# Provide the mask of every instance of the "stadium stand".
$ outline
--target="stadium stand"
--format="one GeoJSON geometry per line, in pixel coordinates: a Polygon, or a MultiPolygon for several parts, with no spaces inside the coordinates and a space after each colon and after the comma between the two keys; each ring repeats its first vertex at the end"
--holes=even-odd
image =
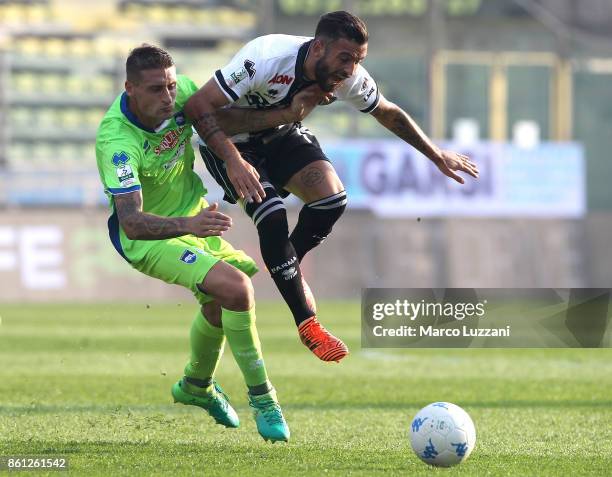
{"type": "Polygon", "coordinates": [[[92,15],[72,0],[42,0],[20,1],[0,0],[0,22],[7,27],[7,34],[0,36],[0,125],[0,186],[6,190],[2,198],[9,205],[63,205],[102,204],[104,200],[95,181],[87,179],[95,191],[82,192],[80,185],[67,192],[65,184],[77,184],[73,177],[84,174],[95,179],[95,159],[94,148],[96,128],[108,106],[122,87],[124,76],[122,59],[130,48],[144,41],[156,42],[170,48],[180,62],[186,65],[185,72],[202,81],[246,39],[255,25],[255,16],[248,8],[232,6],[226,2],[188,1],[132,1],[96,2],[90,6],[99,15],[92,15]],[[193,54],[193,47],[207,47],[211,54],[193,54]],[[108,17],[101,15],[101,9],[110,13],[108,17]]]}
{"type": "MultiPolygon", "coordinates": [[[[82,169],[95,173],[93,145],[96,125],[123,82],[122,61],[129,49],[144,41],[158,43],[171,51],[182,71],[202,83],[248,39],[263,31],[281,31],[309,35],[318,15],[338,2],[182,0],[105,0],[86,2],[75,0],[0,0],[0,129],[0,187],[8,174],[48,167],[48,174],[63,175],[82,169]]],[[[559,127],[551,118],[571,118],[572,110],[558,110],[554,99],[558,70],[556,64],[526,65],[514,63],[506,68],[508,103],[505,120],[497,125],[503,139],[511,138],[516,124],[526,117],[536,124],[541,140],[584,140],[589,161],[588,176],[590,204],[605,209],[612,207],[612,199],[603,183],[612,168],[604,159],[611,145],[605,127],[608,113],[603,100],[610,76],[610,49],[602,47],[602,43],[576,30],[574,36],[581,44],[566,44],[563,58],[556,49],[559,43],[548,28],[511,0],[445,2],[446,30],[436,41],[425,8],[415,9],[416,2],[351,2],[361,10],[375,35],[366,62],[385,94],[411,113],[436,138],[452,138],[457,125],[466,119],[482,139],[495,138],[491,133],[490,89],[495,59],[503,57],[503,51],[545,51],[559,58],[572,72],[565,86],[570,103],[572,91],[576,101],[574,124],[566,120],[564,135],[558,135],[559,127]],[[445,63],[435,74],[431,69],[432,56],[428,44],[435,40],[440,53],[448,49],[499,52],[484,63],[464,62],[445,63]],[[442,85],[446,102],[435,109],[435,83],[440,73],[451,80],[442,85]]],[[[340,104],[333,104],[328,111],[315,111],[307,123],[322,139],[344,137],[385,137],[386,132],[367,118],[353,114],[340,104]]],[[[564,28],[597,28],[600,35],[609,34],[609,8],[593,18],[566,14],[561,3],[539,0],[533,2],[552,10],[560,18],[580,18],[564,28]]]]}

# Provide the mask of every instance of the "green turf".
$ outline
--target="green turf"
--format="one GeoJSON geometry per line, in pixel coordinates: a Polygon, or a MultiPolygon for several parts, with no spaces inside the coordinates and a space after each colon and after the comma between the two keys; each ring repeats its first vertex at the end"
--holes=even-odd
{"type": "Polygon", "coordinates": [[[188,354],[188,329],[196,307],[189,305],[140,305],[0,306],[0,454],[60,454],[68,456],[72,472],[78,475],[312,475],[551,475],[610,475],[612,464],[612,350],[502,350],[480,349],[456,350],[359,350],[359,304],[321,303],[321,320],[350,344],[352,355],[340,365],[319,363],[299,342],[285,305],[259,304],[258,323],[267,365],[292,432],[290,444],[267,444],[259,437],[250,416],[240,375],[228,349],[221,365],[219,381],[232,398],[242,421],[240,430],[223,429],[199,409],[171,403],[170,386],[180,375],[188,354]],[[458,403],[470,413],[477,427],[478,445],[467,462],[450,470],[428,468],[413,455],[408,440],[409,421],[419,408],[437,399],[458,403]]]}

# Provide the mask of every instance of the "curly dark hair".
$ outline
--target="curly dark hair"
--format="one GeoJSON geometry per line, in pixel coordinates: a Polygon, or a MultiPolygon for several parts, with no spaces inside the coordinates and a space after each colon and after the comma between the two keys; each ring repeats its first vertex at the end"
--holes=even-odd
{"type": "Polygon", "coordinates": [[[323,37],[332,41],[344,38],[355,42],[360,45],[362,45],[368,42],[368,33],[365,23],[359,18],[346,11],[336,11],[324,14],[320,18],[316,28],[315,37],[323,37]]]}

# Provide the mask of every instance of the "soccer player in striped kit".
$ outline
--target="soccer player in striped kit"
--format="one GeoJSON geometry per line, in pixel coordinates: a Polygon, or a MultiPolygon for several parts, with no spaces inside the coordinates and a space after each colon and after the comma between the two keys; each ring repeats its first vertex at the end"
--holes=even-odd
{"type": "Polygon", "coordinates": [[[297,121],[277,126],[272,116],[277,109],[287,107],[295,95],[309,88],[319,88],[325,101],[344,100],[359,111],[374,116],[379,123],[422,153],[436,164],[442,173],[460,182],[465,181],[454,171],[462,171],[477,178],[479,169],[466,156],[450,151],[441,150],[429,139],[406,112],[382,96],[375,81],[361,64],[367,55],[368,35],[364,22],[348,12],[339,11],[323,15],[318,23],[314,38],[276,34],[259,37],[248,43],[186,103],[185,112],[192,120],[201,140],[200,152],[208,170],[225,192],[225,200],[231,203],[240,203],[257,228],[262,256],[274,282],[291,310],[302,342],[322,361],[339,361],[349,354],[347,346],[323,327],[317,318],[314,298],[301,273],[300,264],[305,254],[325,240],[346,208],[347,194],[335,170],[314,136],[297,121]],[[270,117],[253,115],[251,132],[228,136],[217,121],[216,112],[233,108],[270,112],[270,117]],[[283,200],[291,192],[305,202],[294,230],[289,234],[286,212],[283,200]]]}

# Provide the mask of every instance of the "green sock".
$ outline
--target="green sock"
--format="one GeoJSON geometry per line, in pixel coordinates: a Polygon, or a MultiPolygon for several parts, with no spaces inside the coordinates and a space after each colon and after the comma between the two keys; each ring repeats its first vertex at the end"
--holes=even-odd
{"type": "MultiPolygon", "coordinates": [[[[205,380],[213,377],[223,352],[225,341],[223,329],[211,325],[201,312],[199,311],[192,323],[190,334],[191,358],[184,371],[187,377],[205,380]]],[[[190,386],[189,391],[194,391],[197,386],[190,386]]],[[[212,388],[212,383],[208,388],[212,388]]]]}
{"type": "Polygon", "coordinates": [[[232,352],[237,363],[241,370],[247,386],[256,386],[267,383],[267,375],[261,349],[261,347],[255,323],[255,306],[251,310],[238,312],[229,310],[222,308],[222,320],[223,328],[232,352]]]}

